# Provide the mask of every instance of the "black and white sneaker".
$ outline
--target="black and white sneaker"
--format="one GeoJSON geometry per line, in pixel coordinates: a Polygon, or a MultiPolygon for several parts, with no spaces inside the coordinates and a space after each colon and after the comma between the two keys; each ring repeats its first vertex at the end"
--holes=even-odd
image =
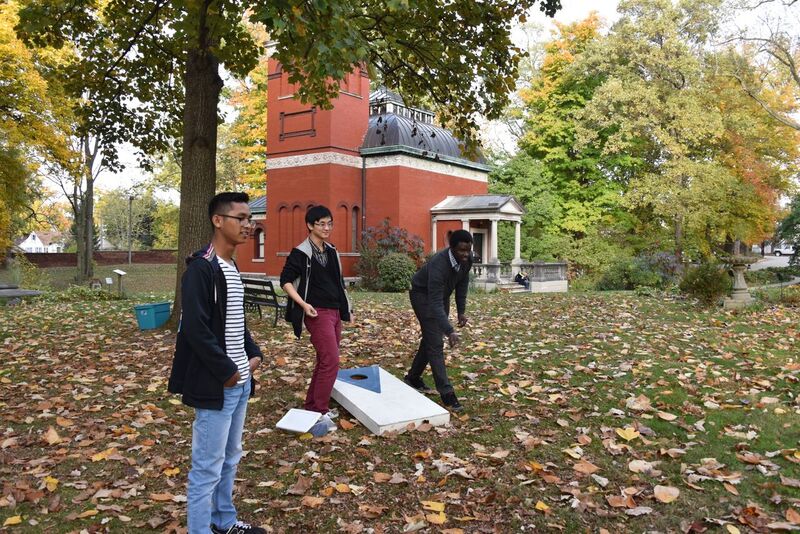
{"type": "Polygon", "coordinates": [[[223,529],[211,523],[211,532],[214,534],[267,534],[266,530],[260,527],[251,525],[242,521],[238,521],[227,529],[223,529]]]}

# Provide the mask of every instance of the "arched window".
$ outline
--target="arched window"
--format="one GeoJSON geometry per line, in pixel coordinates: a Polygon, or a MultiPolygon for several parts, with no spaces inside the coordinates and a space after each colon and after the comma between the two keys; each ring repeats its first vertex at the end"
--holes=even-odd
{"type": "Polygon", "coordinates": [[[351,217],[352,217],[351,228],[351,252],[358,252],[359,242],[359,207],[353,207],[351,217]]]}
{"type": "Polygon", "coordinates": [[[261,228],[257,228],[254,235],[254,259],[263,259],[265,256],[265,231],[261,228]]]}

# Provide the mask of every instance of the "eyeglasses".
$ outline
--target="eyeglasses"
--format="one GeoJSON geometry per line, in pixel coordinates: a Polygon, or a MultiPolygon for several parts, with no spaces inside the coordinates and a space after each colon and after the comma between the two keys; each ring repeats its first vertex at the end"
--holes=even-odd
{"type": "Polygon", "coordinates": [[[328,228],[332,229],[334,225],[333,221],[329,221],[331,222],[317,222],[313,223],[315,227],[316,226],[317,226],[321,228],[328,228]]]}
{"type": "Polygon", "coordinates": [[[253,226],[255,223],[251,217],[243,216],[234,216],[223,214],[216,214],[222,217],[236,219],[241,226],[253,226]]]}

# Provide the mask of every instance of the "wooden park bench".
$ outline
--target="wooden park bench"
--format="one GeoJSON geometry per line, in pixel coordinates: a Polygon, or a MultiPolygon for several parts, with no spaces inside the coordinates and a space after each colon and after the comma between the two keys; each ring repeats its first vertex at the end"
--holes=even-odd
{"type": "Polygon", "coordinates": [[[277,326],[279,315],[286,308],[287,296],[277,294],[272,281],[263,279],[242,277],[244,289],[244,304],[246,309],[254,310],[258,309],[259,317],[263,317],[261,307],[264,306],[274,308],[275,312],[273,326],[277,326]]]}

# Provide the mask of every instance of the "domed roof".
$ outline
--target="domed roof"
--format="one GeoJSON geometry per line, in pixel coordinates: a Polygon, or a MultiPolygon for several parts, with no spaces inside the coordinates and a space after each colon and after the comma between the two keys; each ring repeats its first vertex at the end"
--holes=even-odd
{"type": "Polygon", "coordinates": [[[485,161],[480,154],[475,158],[468,158],[462,153],[461,144],[449,130],[433,125],[434,114],[432,112],[407,106],[400,95],[384,87],[381,87],[370,94],[370,115],[367,129],[360,149],[373,153],[383,148],[394,151],[407,151],[418,157],[437,159],[442,158],[454,163],[483,166],[485,161]]]}
{"type": "Polygon", "coordinates": [[[422,151],[421,155],[433,157],[440,155],[464,159],[458,142],[449,131],[431,124],[420,122],[392,113],[379,114],[369,117],[369,125],[362,144],[362,148],[367,148],[397,146],[406,146],[422,151]]]}

